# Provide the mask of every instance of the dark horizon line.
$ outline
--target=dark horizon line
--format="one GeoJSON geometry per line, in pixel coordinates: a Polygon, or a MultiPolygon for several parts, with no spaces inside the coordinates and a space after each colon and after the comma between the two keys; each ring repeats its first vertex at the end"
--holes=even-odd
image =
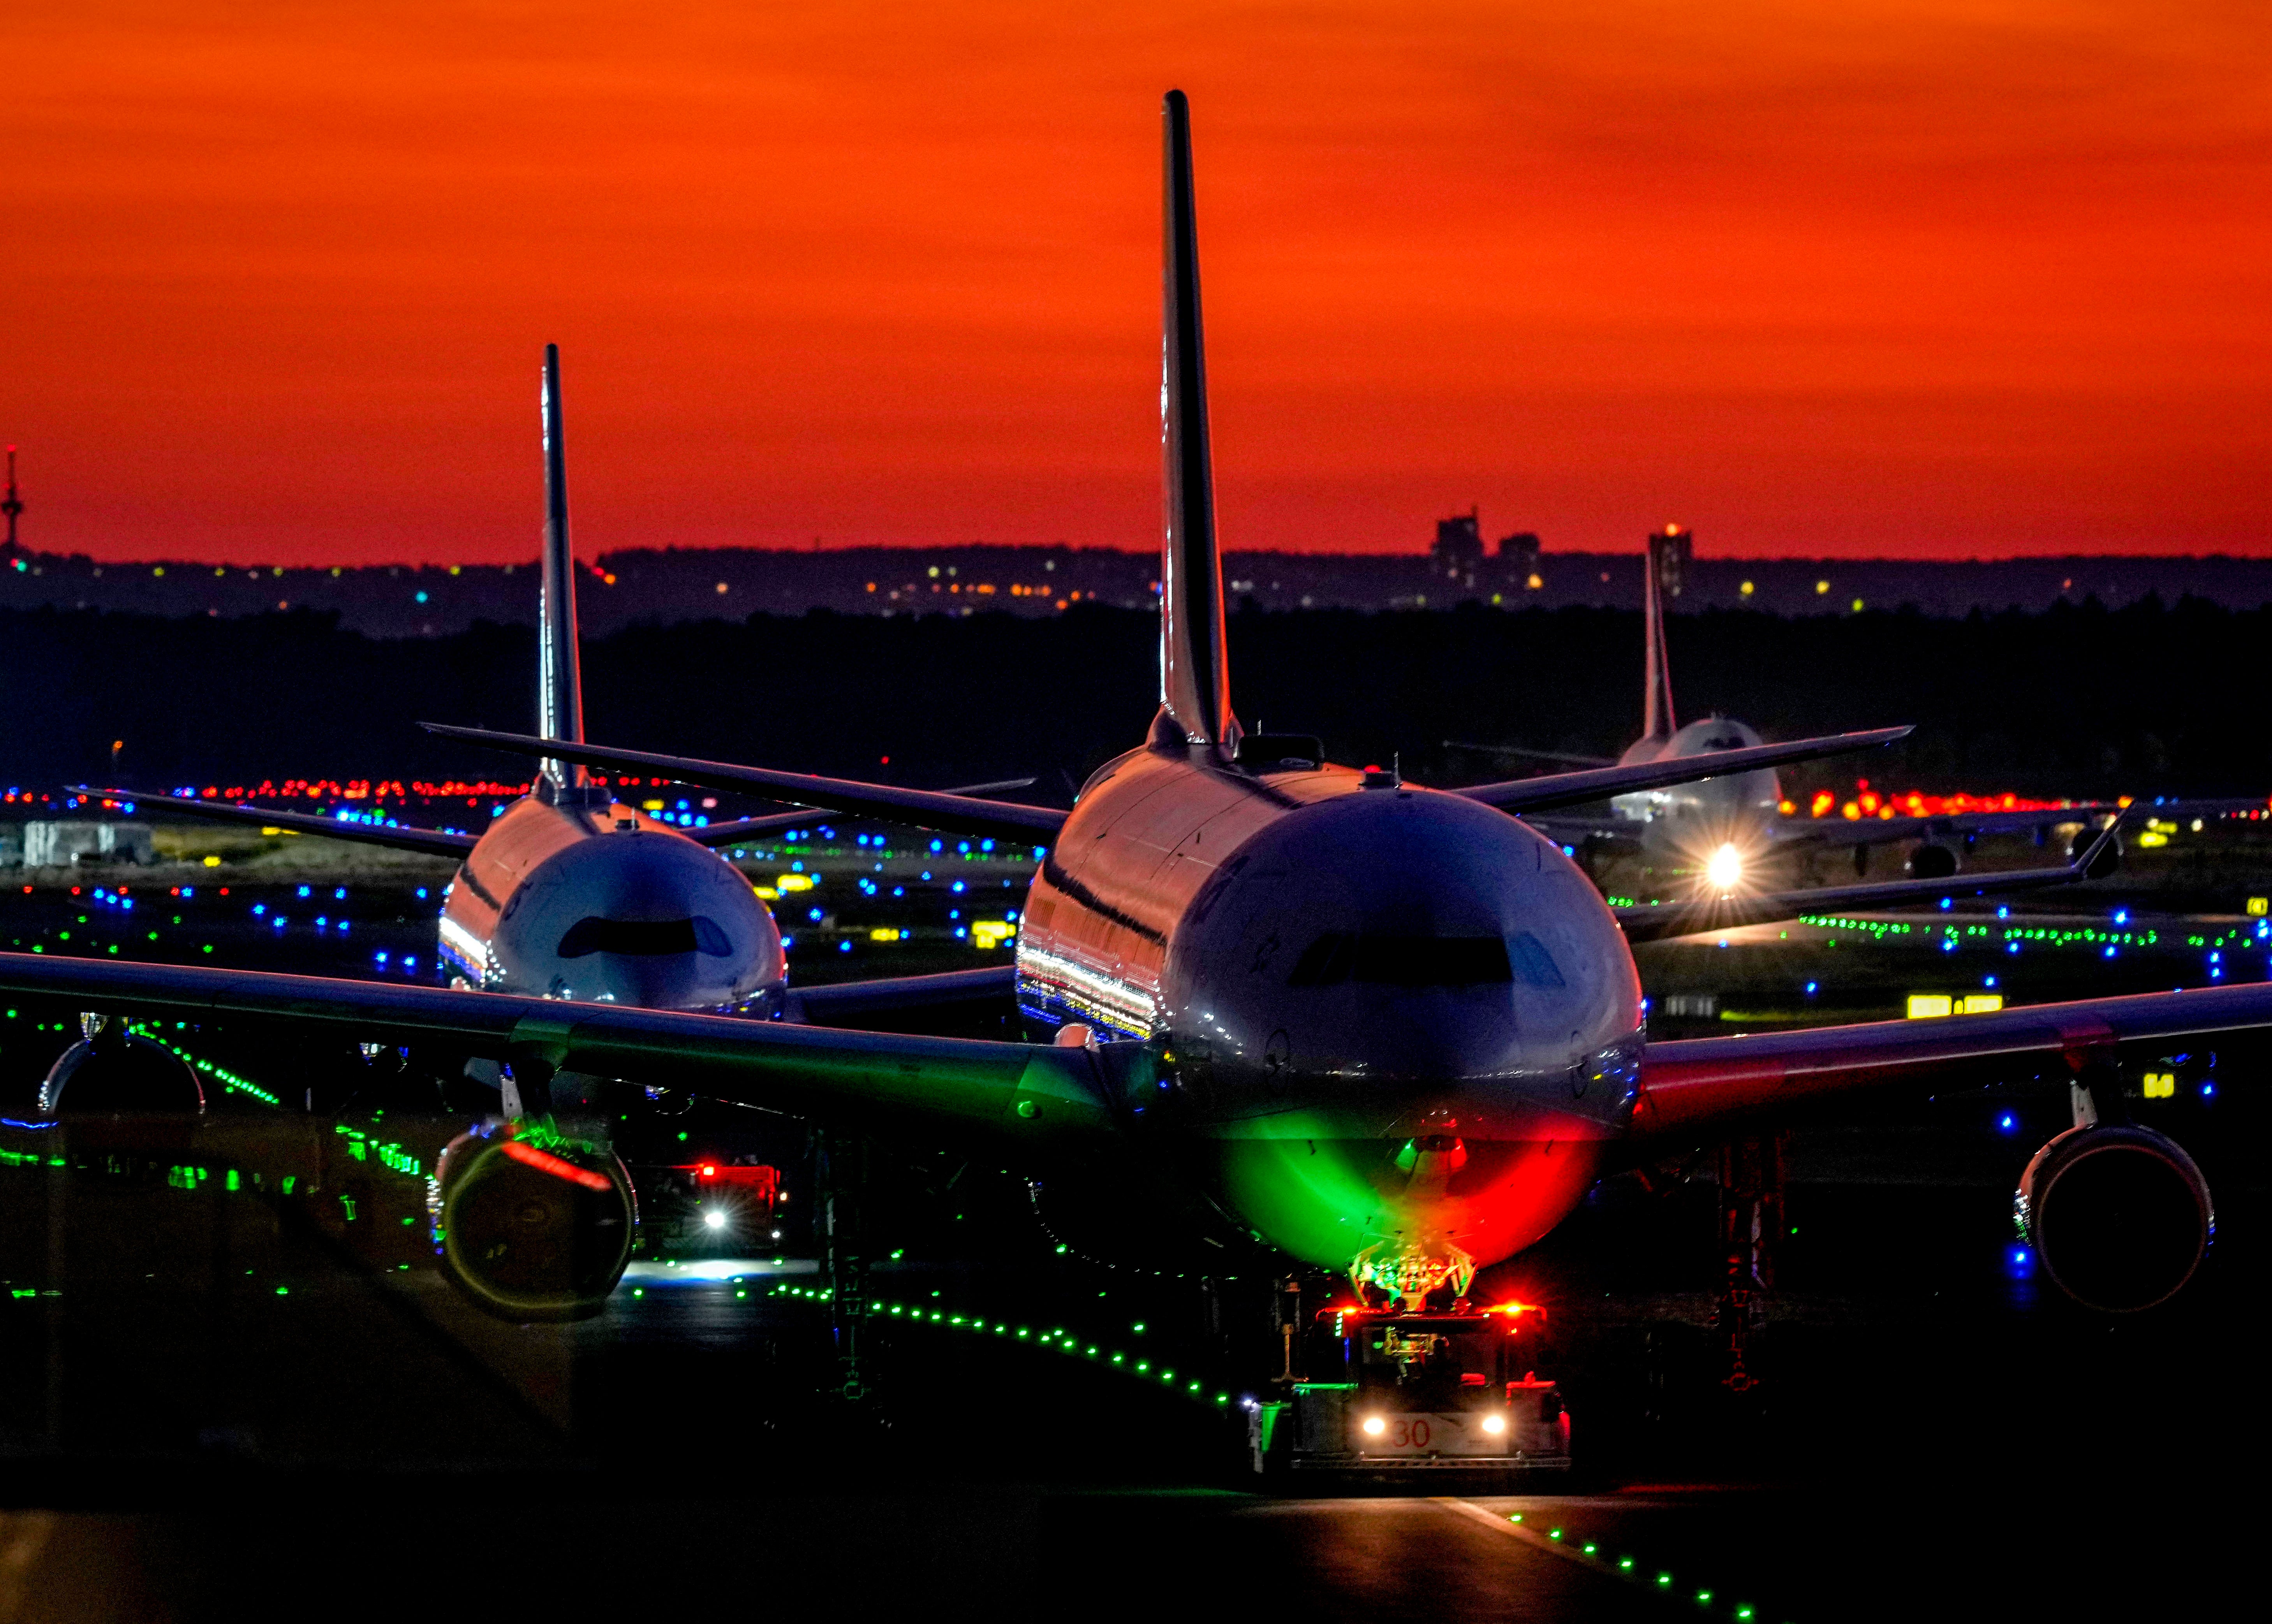
{"type": "MultiPolygon", "coordinates": [[[[1945,567],[2097,563],[2272,563],[2272,549],[2261,555],[2224,550],[2177,553],[2103,550],[1954,556],[1917,554],[1854,555],[1718,553],[1695,557],[1687,566],[1779,565],[1945,567]]],[[[1067,543],[968,542],[916,544],[865,543],[821,548],[739,544],[609,547],[578,561],[587,571],[604,559],[688,555],[753,555],[804,559],[869,554],[898,558],[953,552],[1044,553],[1136,558],[1156,556],[1154,549],[1067,543]]],[[[533,553],[525,559],[430,561],[400,559],[360,563],[237,562],[180,556],[108,558],[83,552],[61,553],[19,546],[13,556],[28,560],[123,569],[155,568],[361,572],[377,570],[420,571],[534,569],[541,560],[533,553]]],[[[1314,561],[1410,562],[1433,557],[1425,545],[1416,549],[1364,550],[1301,550],[1282,548],[1223,548],[1222,557],[1314,561]]],[[[1644,550],[1542,550],[1538,560],[1639,560],[1644,550]]],[[[1484,564],[1501,562],[1496,554],[1485,554],[1484,564]]]]}

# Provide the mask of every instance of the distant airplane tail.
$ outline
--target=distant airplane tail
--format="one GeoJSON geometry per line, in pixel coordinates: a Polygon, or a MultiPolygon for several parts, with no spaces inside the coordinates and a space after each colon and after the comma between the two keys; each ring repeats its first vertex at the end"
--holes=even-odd
{"type": "Polygon", "coordinates": [[[1644,704],[1644,737],[1652,740],[1668,739],[1678,729],[1672,701],[1665,636],[1665,603],[1669,557],[1678,534],[1670,526],[1664,533],[1649,535],[1647,547],[1644,589],[1645,687],[1644,704]]]}
{"type": "MultiPolygon", "coordinates": [[[[573,557],[568,515],[557,345],[547,344],[543,366],[542,407],[547,505],[541,583],[538,710],[539,732],[544,737],[583,743],[573,557]]],[[[581,790],[588,784],[588,769],[579,764],[547,759],[541,768],[557,789],[581,790]]]]}
{"type": "Polygon", "coordinates": [[[1188,102],[1182,91],[1170,91],[1164,100],[1164,215],[1162,417],[1164,516],[1162,585],[1162,711],[1153,730],[1155,743],[1209,745],[1223,758],[1235,755],[1242,730],[1230,709],[1220,560],[1215,533],[1188,102]]]}

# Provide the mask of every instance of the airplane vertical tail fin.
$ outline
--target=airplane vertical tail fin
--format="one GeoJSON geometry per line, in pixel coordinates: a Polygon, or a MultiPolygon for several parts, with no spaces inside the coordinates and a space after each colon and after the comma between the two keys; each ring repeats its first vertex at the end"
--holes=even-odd
{"type": "MultiPolygon", "coordinates": [[[[569,528],[557,345],[547,344],[544,359],[542,404],[547,509],[541,574],[538,713],[541,736],[583,743],[572,547],[569,528]]],[[[558,788],[581,788],[588,781],[587,770],[579,764],[546,760],[542,770],[558,788]]]]}
{"type": "Polygon", "coordinates": [[[1673,709],[1665,639],[1665,600],[1669,591],[1678,593],[1678,531],[1670,526],[1663,534],[1653,534],[1648,538],[1644,587],[1645,688],[1644,708],[1644,737],[1651,739],[1668,739],[1678,727],[1673,709]]]}
{"type": "Polygon", "coordinates": [[[1241,731],[1229,706],[1221,569],[1215,533],[1188,102],[1182,91],[1170,91],[1164,101],[1164,208],[1162,435],[1164,484],[1164,527],[1162,587],[1162,715],[1155,726],[1155,739],[1211,745],[1223,757],[1235,753],[1241,731]]]}

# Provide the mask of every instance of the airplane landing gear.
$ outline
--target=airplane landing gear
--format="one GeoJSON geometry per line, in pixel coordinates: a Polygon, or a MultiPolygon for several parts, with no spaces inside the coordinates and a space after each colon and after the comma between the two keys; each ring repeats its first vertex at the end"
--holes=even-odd
{"type": "Polygon", "coordinates": [[[866,1261],[862,1218],[868,1157],[868,1144],[861,1136],[823,1130],[817,1135],[816,1156],[822,1240],[822,1281],[828,1292],[840,1377],[837,1397],[856,1405],[871,1396],[863,1374],[859,1343],[867,1312],[866,1261]]]}

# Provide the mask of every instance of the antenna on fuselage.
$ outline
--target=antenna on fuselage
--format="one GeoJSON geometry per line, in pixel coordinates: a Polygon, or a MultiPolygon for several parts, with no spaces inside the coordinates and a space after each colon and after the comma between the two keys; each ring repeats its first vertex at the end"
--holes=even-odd
{"type": "Polygon", "coordinates": [[[1690,555],[1691,537],[1681,527],[1669,523],[1663,531],[1647,537],[1644,591],[1645,672],[1644,737],[1650,739],[1669,739],[1678,728],[1671,698],[1665,634],[1665,600],[1680,593],[1683,566],[1690,555]]]}
{"type": "MultiPolygon", "coordinates": [[[[541,577],[538,718],[541,737],[583,743],[572,550],[568,514],[557,345],[546,345],[542,388],[542,413],[546,480],[546,517],[541,577]]],[[[588,770],[580,764],[548,760],[541,764],[542,773],[557,788],[579,790],[588,786],[588,770]]]]}
{"type": "Polygon", "coordinates": [[[1170,91],[1164,100],[1164,237],[1162,393],[1164,509],[1162,592],[1162,710],[1152,732],[1155,745],[1208,745],[1224,759],[1234,755],[1242,732],[1229,706],[1221,569],[1215,533],[1188,101],[1181,91],[1170,91]]]}

